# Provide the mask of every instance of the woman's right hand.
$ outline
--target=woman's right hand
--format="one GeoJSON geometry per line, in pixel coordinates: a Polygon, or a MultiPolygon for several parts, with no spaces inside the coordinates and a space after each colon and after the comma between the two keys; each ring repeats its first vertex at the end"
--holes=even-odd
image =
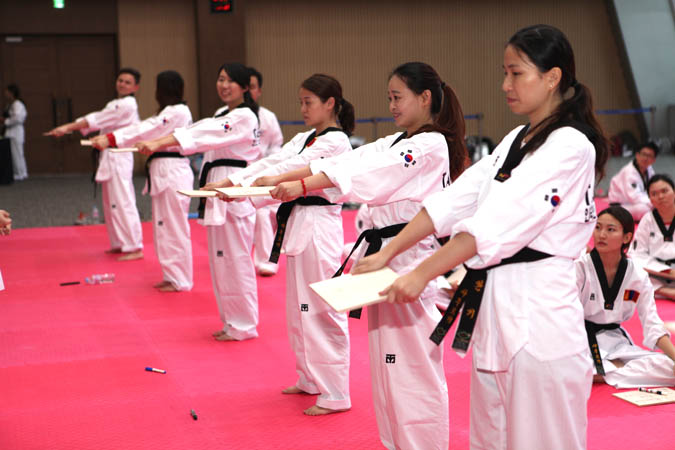
{"type": "Polygon", "coordinates": [[[63,125],[53,129],[46,133],[46,135],[51,136],[60,137],[64,135],[69,133],[70,131],[67,125],[63,125]]]}
{"type": "Polygon", "coordinates": [[[139,153],[146,155],[150,155],[156,151],[159,150],[160,146],[156,141],[138,141],[134,146],[139,149],[139,153]]]}
{"type": "Polygon", "coordinates": [[[359,260],[350,271],[351,274],[358,274],[376,271],[381,269],[385,267],[389,261],[381,250],[379,252],[365,257],[359,260]]]}
{"type": "Polygon", "coordinates": [[[275,176],[264,176],[256,179],[252,184],[252,186],[277,186],[281,181],[279,177],[275,176]]]}

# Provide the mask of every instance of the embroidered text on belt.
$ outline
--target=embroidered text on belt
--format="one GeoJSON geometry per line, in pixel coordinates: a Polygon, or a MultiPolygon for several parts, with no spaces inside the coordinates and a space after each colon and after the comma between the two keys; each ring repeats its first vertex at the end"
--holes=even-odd
{"type": "Polygon", "coordinates": [[[604,330],[608,330],[619,329],[630,342],[630,340],[625,332],[618,323],[599,324],[589,321],[585,321],[585,325],[589,346],[595,367],[598,374],[604,376],[605,373],[599,348],[597,341],[597,332],[604,330]]]}
{"type": "MultiPolygon", "coordinates": [[[[402,223],[393,225],[378,229],[373,228],[363,231],[359,236],[348,256],[333,277],[333,278],[341,276],[349,260],[356,249],[357,249],[364,239],[369,243],[364,256],[368,256],[377,252],[381,249],[383,239],[395,237],[408,223],[402,223]]],[[[360,319],[362,309],[360,308],[350,311],[349,317],[360,319]]]]}
{"type": "Polygon", "coordinates": [[[308,206],[326,206],[335,205],[335,204],[322,197],[316,196],[311,196],[307,197],[300,197],[292,201],[282,203],[279,207],[276,214],[277,225],[277,229],[269,261],[273,263],[277,263],[279,258],[288,220],[295,205],[308,206]]]}
{"type": "Polygon", "coordinates": [[[538,261],[552,256],[552,255],[525,247],[514,255],[503,260],[498,264],[482,269],[468,269],[464,278],[458,287],[445,313],[430,337],[433,342],[439,345],[451,327],[463,304],[464,306],[452,348],[463,351],[467,351],[477,318],[489,270],[501,266],[517,263],[538,261]]]}
{"type": "Polygon", "coordinates": [[[147,181],[148,193],[152,192],[151,191],[151,187],[150,164],[153,159],[160,158],[184,158],[186,157],[177,152],[153,152],[146,161],[145,166],[145,173],[147,181]]]}
{"type": "MultiPolygon", "coordinates": [[[[212,168],[217,167],[227,166],[232,167],[238,167],[243,168],[247,167],[247,163],[245,160],[231,159],[224,158],[204,163],[202,169],[199,181],[199,187],[202,187],[206,184],[206,180],[209,172],[212,168]]],[[[206,198],[201,198],[198,208],[198,217],[203,219],[205,208],[206,202],[206,198]]]]}

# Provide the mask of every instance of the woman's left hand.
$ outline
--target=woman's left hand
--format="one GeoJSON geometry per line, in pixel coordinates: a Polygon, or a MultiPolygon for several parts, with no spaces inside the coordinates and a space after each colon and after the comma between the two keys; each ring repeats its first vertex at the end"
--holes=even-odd
{"type": "Polygon", "coordinates": [[[390,286],[378,294],[386,297],[386,301],[390,303],[408,303],[416,301],[419,298],[427,283],[413,271],[400,277],[390,286]]]}
{"type": "Polygon", "coordinates": [[[146,155],[150,155],[159,149],[159,144],[157,144],[153,141],[140,141],[135,144],[135,147],[139,149],[139,153],[146,155]]]}
{"type": "Polygon", "coordinates": [[[107,136],[105,135],[98,135],[100,136],[96,136],[91,139],[91,143],[93,147],[99,150],[103,150],[109,147],[109,140],[107,136]]]}
{"type": "Polygon", "coordinates": [[[285,202],[291,201],[299,197],[303,194],[303,189],[301,181],[290,181],[281,183],[275,187],[271,192],[270,190],[270,195],[275,199],[285,202]]]}

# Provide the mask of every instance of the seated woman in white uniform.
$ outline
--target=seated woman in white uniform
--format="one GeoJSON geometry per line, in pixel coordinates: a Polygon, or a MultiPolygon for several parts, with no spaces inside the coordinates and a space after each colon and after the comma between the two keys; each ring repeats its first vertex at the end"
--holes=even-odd
{"type": "Polygon", "coordinates": [[[652,208],[646,188],[648,181],[654,174],[652,166],[658,153],[658,148],[655,143],[650,142],[645,144],[636,152],[634,160],[626,165],[611,179],[608,197],[610,204],[618,203],[628,210],[636,221],[640,220],[642,216],[649,212],[652,208]]]}
{"type": "MultiPolygon", "coordinates": [[[[331,201],[349,201],[367,203],[374,227],[364,232],[357,241],[357,245],[365,238],[369,244],[365,254],[374,253],[386,241],[396,235],[421,209],[422,201],[431,194],[440,191],[463,172],[467,152],[464,142],[464,120],[460,105],[452,89],[443,82],[435,70],[425,63],[411,62],[397,67],[390,76],[388,84],[389,107],[397,126],[405,130],[331,158],[313,160],[308,167],[282,175],[280,180],[300,180],[282,182],[272,192],[274,197],[287,202],[321,188],[331,201]]],[[[369,351],[373,400],[381,443],[389,449],[447,449],[449,442],[448,392],[443,367],[443,350],[425,338],[441,316],[434,303],[441,294],[438,286],[431,282],[418,302],[403,305],[381,304],[368,307],[369,351]]],[[[390,268],[404,274],[438,247],[436,240],[430,236],[409,251],[391,261],[390,268]]],[[[358,317],[361,312],[351,311],[350,316],[358,317]]]]}
{"type": "MultiPolygon", "coordinates": [[[[251,257],[255,219],[255,209],[249,201],[225,203],[210,197],[200,207],[200,216],[206,228],[211,276],[222,327],[212,334],[217,341],[239,341],[257,337],[258,311],[258,301],[255,269],[251,257]]],[[[221,180],[260,158],[261,154],[258,144],[259,128],[257,113],[258,107],[249,94],[250,70],[240,63],[225,63],[219,68],[216,86],[220,97],[226,105],[212,118],[205,118],[187,127],[178,128],[167,136],[135,144],[142,153],[150,154],[169,147],[179,147],[182,155],[205,153],[199,181],[200,187],[209,182],[221,180]]]]}
{"type": "MultiPolygon", "coordinates": [[[[101,184],[104,219],[110,242],[110,248],[106,253],[124,253],[118,259],[123,261],[143,258],[143,247],[142,230],[133,181],[134,156],[131,152],[121,153],[112,153],[106,149],[99,152],[98,166],[94,180],[101,184]]],[[[114,130],[139,122],[138,108],[134,93],[138,91],[141,74],[133,68],[121,68],[118,74],[116,82],[117,99],[108,102],[102,110],[90,113],[72,122],[53,129],[48,134],[57,137],[78,130],[84,135],[98,130],[100,135],[104,135],[114,130]]]]}
{"type": "MultiPolygon", "coordinates": [[[[192,253],[188,217],[190,198],[176,193],[177,189],[191,190],[194,182],[194,175],[190,167],[188,159],[179,153],[178,146],[151,155],[146,162],[146,185],[143,193],[150,194],[152,201],[153,230],[154,244],[162,272],[162,281],[153,286],[163,292],[187,291],[193,287],[192,253]]],[[[192,117],[190,110],[183,100],[184,83],[182,77],[176,71],[165,71],[157,74],[155,97],[159,105],[158,113],[138,123],[130,125],[92,139],[92,145],[100,150],[118,147],[128,147],[139,141],[164,136],[176,128],[191,125],[192,117]]]]}
{"type": "MultiPolygon", "coordinates": [[[[335,312],[309,288],[309,284],[329,278],[338,270],[343,246],[341,204],[330,203],[323,191],[315,191],[293,202],[280,204],[277,214],[278,230],[268,259],[275,263],[283,246],[287,263],[286,276],[286,310],[288,335],[295,358],[298,378],[295,384],[283,390],[283,394],[319,394],[315,405],[303,411],[309,415],[321,415],[345,411],[351,407],[349,392],[349,335],[347,314],[335,312]]],[[[351,104],[343,98],[341,85],[335,78],[322,74],[316,74],[303,81],[299,91],[301,113],[309,131],[299,133],[278,152],[256,162],[218,183],[209,184],[203,188],[228,187],[234,185],[276,185],[281,178],[276,175],[307,166],[311,161],[343,154],[352,150],[348,136],[354,128],[354,110],[351,104]]],[[[270,202],[253,202],[263,208],[270,202]]]]}
{"type": "Polygon", "coordinates": [[[634,241],[629,253],[638,265],[647,270],[664,273],[664,277],[652,274],[650,278],[655,290],[656,296],[675,300],[675,282],[670,279],[675,275],[675,243],[672,238],[675,230],[675,193],[673,180],[667,175],[657,174],[650,179],[647,186],[651,203],[655,207],[650,213],[643,216],[637,228],[634,241]]]}
{"type": "Polygon", "coordinates": [[[583,306],[589,345],[595,365],[595,381],[604,382],[617,388],[628,388],[675,385],[675,349],[668,333],[657,313],[653,288],[646,273],[625,255],[633,238],[634,222],[630,212],[619,206],[611,206],[598,214],[598,219],[593,235],[595,248],[576,261],[577,284],[583,306]],[[631,337],[621,324],[631,318],[637,310],[643,330],[643,345],[652,350],[661,349],[664,353],[649,351],[634,344],[631,337]]]}
{"type": "Polygon", "coordinates": [[[590,91],[576,80],[574,55],[568,40],[560,30],[545,24],[520,29],[509,41],[504,51],[503,67],[505,75],[502,87],[512,113],[528,116],[530,124],[516,128],[506,136],[491,154],[472,166],[447,188],[426,198],[421,211],[387,247],[358,263],[353,272],[377,270],[430,233],[453,237],[442,248],[382,292],[393,304],[415,304],[430,280],[464,262],[469,268],[441,322],[431,334],[431,340],[439,345],[462,307],[462,311],[452,347],[462,354],[472,348],[470,448],[475,449],[581,449],[586,447],[586,406],[592,386],[592,364],[585,335],[583,311],[576,285],[574,261],[586,246],[596,220],[593,196],[595,174],[602,176],[608,155],[608,143],[593,113],[590,91]]]}

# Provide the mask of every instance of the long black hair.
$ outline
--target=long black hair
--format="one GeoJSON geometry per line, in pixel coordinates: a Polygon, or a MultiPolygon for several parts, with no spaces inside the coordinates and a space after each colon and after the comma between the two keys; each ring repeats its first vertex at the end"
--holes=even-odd
{"type": "Polygon", "coordinates": [[[447,142],[449,157],[450,175],[453,182],[464,170],[468,155],[465,142],[465,122],[461,107],[456,95],[449,85],[445,84],[433,67],[425,63],[419,62],[407,62],[393,70],[389,78],[396,76],[402,80],[411,91],[418,95],[422,94],[425,90],[429,90],[431,94],[431,112],[433,119],[433,123],[424,125],[413,133],[410,137],[416,134],[435,131],[443,134],[447,142]]]}
{"type": "Polygon", "coordinates": [[[250,86],[251,70],[242,64],[238,63],[224,63],[218,70],[218,74],[224,70],[231,80],[235,82],[244,89],[246,89],[243,96],[245,105],[248,106],[257,116],[259,107],[257,103],[252,98],[248,89],[250,86]]]}
{"type": "Polygon", "coordinates": [[[184,82],[181,76],[177,71],[169,70],[158,73],[156,80],[156,91],[155,95],[156,99],[159,104],[159,112],[167,106],[178,104],[183,102],[184,86],[184,82]]]}
{"type": "Polygon", "coordinates": [[[311,92],[321,99],[325,103],[330,97],[334,98],[335,105],[333,111],[342,129],[347,135],[351,135],[355,126],[355,114],[353,105],[343,97],[342,87],[338,80],[329,75],[323,74],[314,74],[302,82],[301,87],[311,92]]]}
{"type": "Polygon", "coordinates": [[[572,120],[583,124],[592,129],[589,138],[596,150],[595,166],[596,178],[601,179],[605,173],[605,165],[609,156],[610,144],[594,113],[591,92],[587,87],[577,81],[573,49],[565,35],[557,28],[547,25],[534,25],[522,29],[517,32],[509,39],[507,46],[511,46],[521,54],[525,54],[541,73],[545,73],[557,66],[561,71],[561,78],[558,86],[558,90],[563,100],[554,112],[530,131],[534,134],[529,142],[531,151],[534,151],[545,142],[551,132],[558,128],[560,123],[572,120]],[[565,100],[564,96],[572,88],[573,94],[565,100]]]}
{"type": "MultiPolygon", "coordinates": [[[[615,218],[620,224],[623,230],[623,234],[631,233],[631,241],[634,236],[635,222],[630,212],[620,205],[613,205],[601,211],[598,215],[598,218],[604,214],[608,214],[615,218]]],[[[630,246],[630,241],[622,245],[621,250],[624,255],[630,246]]]]}

